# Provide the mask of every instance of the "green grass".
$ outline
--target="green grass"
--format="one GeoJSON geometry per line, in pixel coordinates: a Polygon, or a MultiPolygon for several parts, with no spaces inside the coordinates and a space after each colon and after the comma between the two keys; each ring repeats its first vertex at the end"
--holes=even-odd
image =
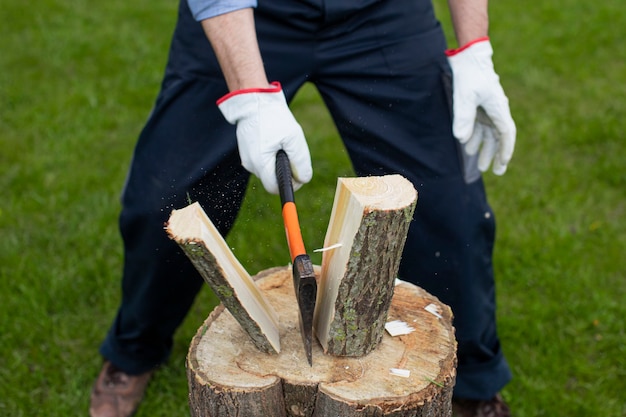
{"type": "MultiPolygon", "coordinates": [[[[97,2],[44,0],[35,7],[20,0],[5,0],[0,10],[0,277],[0,416],[85,416],[90,387],[101,363],[96,350],[114,315],[120,296],[121,243],[117,230],[118,198],[134,143],[156,96],[176,15],[176,1],[97,2]]],[[[507,92],[518,127],[518,143],[514,158],[505,177],[486,176],[487,189],[499,223],[495,262],[498,284],[500,335],[515,377],[504,393],[517,416],[626,416],[626,262],[623,257],[626,246],[626,141],[626,58],[622,42],[626,13],[622,0],[519,2],[508,0],[491,3],[491,31],[495,64],[507,92]]],[[[312,88],[305,88],[292,106],[310,141],[316,177],[298,196],[307,248],[321,247],[337,177],[352,174],[329,116],[312,88]]],[[[266,195],[254,180],[237,223],[227,241],[250,273],[288,262],[276,197],[266,195]]],[[[216,302],[206,287],[177,335],[172,358],[155,377],[138,416],[188,416],[184,359],[189,342],[216,302]]],[[[449,23],[441,0],[436,3],[447,29],[449,23]]]]}

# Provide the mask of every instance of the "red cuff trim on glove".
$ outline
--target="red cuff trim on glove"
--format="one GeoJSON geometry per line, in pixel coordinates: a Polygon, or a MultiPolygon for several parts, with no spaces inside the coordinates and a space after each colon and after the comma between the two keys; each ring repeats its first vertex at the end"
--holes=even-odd
{"type": "Polygon", "coordinates": [[[488,36],[485,36],[471,41],[468,43],[458,48],[454,49],[447,49],[445,52],[446,56],[450,57],[455,55],[465,50],[471,46],[477,43],[486,41],[490,40],[488,36]]]}
{"type": "Polygon", "coordinates": [[[282,89],[280,82],[276,82],[269,83],[274,87],[268,88],[254,88],[238,90],[229,93],[218,99],[216,103],[218,106],[223,102],[236,95],[250,93],[271,93],[280,92],[282,89]]]}

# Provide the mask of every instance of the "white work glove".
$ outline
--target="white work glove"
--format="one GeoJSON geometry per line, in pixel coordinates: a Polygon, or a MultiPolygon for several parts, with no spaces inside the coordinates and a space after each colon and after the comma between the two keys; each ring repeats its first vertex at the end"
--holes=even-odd
{"type": "Polygon", "coordinates": [[[453,134],[465,147],[466,152],[470,155],[475,155],[480,148],[478,167],[482,172],[486,171],[493,161],[492,171],[498,175],[504,174],[514,151],[516,135],[516,127],[511,115],[507,98],[495,72],[492,60],[493,49],[487,37],[478,39],[459,49],[446,51],[453,76],[453,134]]]}
{"type": "Polygon", "coordinates": [[[276,153],[282,148],[289,157],[295,190],[312,179],[312,168],[309,150],[302,128],[295,119],[289,108],[280,84],[274,81],[272,88],[241,90],[230,93],[218,100],[217,105],[228,122],[237,126],[236,133],[239,151],[243,167],[261,180],[264,187],[269,193],[279,194],[275,168],[276,153]]]}

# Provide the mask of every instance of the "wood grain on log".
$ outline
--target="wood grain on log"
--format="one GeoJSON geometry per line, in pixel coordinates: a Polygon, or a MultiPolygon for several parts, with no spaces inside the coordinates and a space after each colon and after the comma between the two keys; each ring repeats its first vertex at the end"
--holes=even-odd
{"type": "Polygon", "coordinates": [[[294,294],[290,268],[282,266],[258,274],[258,286],[277,311],[279,318],[282,349],[279,355],[267,355],[258,350],[230,313],[221,306],[214,310],[192,340],[187,360],[191,415],[209,417],[288,417],[336,417],[357,417],[375,416],[416,417],[421,416],[442,417],[451,415],[451,397],[455,379],[456,348],[451,310],[433,296],[407,282],[396,286],[389,313],[389,320],[402,320],[416,330],[404,336],[392,337],[385,333],[379,346],[367,355],[359,358],[328,356],[316,342],[313,351],[313,368],[308,365],[302,346],[298,325],[297,306],[294,294]],[[410,371],[408,378],[391,375],[390,368],[398,368],[410,371]],[[424,309],[434,303],[440,314],[440,318],[424,309]]]}

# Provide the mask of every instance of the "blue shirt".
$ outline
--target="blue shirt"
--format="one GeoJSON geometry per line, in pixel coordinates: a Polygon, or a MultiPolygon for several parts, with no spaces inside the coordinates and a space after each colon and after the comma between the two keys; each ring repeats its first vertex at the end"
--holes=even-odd
{"type": "Polygon", "coordinates": [[[199,21],[216,16],[244,8],[256,7],[257,3],[257,0],[187,0],[192,13],[195,20],[199,21]]]}

